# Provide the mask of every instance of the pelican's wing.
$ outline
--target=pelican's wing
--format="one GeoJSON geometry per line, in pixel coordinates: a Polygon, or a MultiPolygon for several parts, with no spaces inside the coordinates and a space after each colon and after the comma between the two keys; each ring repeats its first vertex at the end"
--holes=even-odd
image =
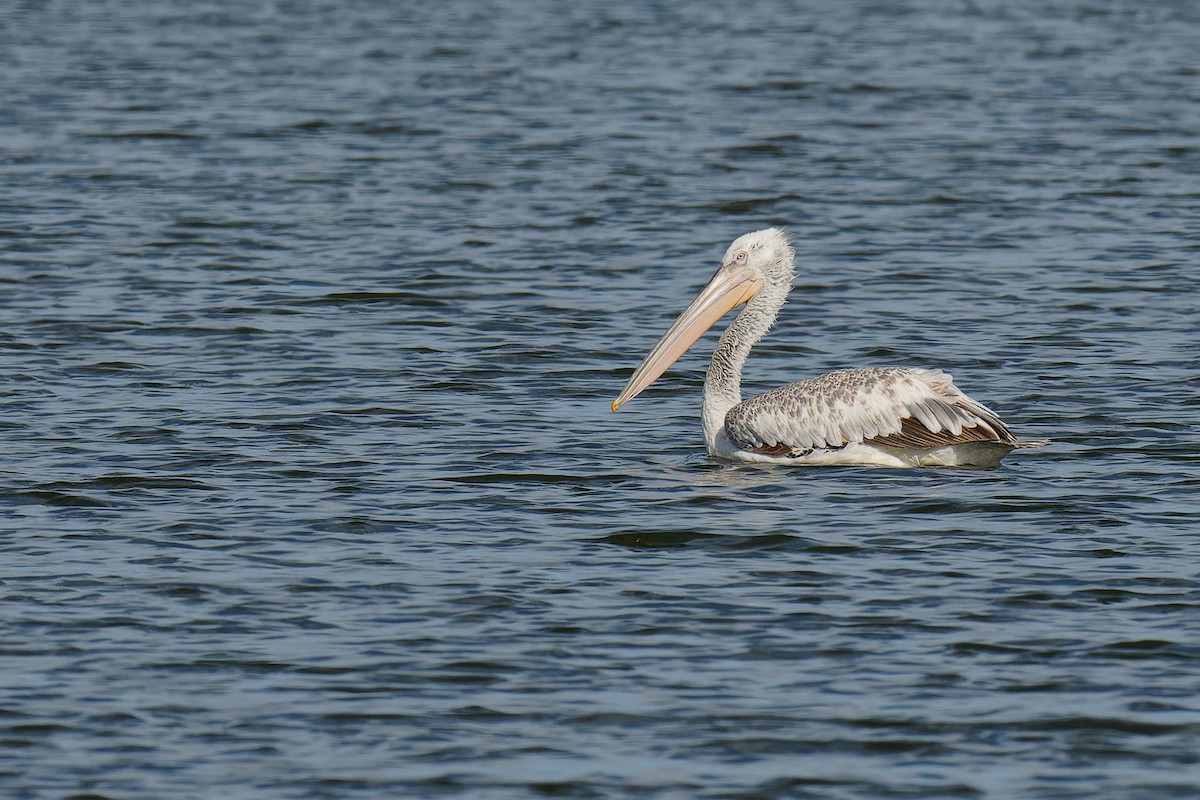
{"type": "Polygon", "coordinates": [[[1016,447],[1019,443],[994,412],[959,391],[948,374],[938,370],[899,368],[841,370],[781,387],[742,402],[729,411],[724,421],[727,434],[740,448],[778,455],[796,454],[814,449],[836,449],[853,443],[902,448],[931,448],[973,441],[991,441],[1016,447]]]}

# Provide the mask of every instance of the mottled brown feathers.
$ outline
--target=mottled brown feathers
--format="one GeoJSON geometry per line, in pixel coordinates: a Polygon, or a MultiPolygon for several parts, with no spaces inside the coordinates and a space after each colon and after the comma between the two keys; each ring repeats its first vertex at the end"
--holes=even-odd
{"type": "Polygon", "coordinates": [[[770,456],[797,458],[809,454],[813,452],[813,448],[799,448],[789,445],[780,443],[772,445],[763,445],[747,448],[748,450],[770,456]]]}
{"type": "Polygon", "coordinates": [[[775,456],[788,456],[792,454],[794,449],[792,446],[780,443],[781,444],[766,445],[766,444],[750,448],[755,452],[761,453],[766,455],[775,456]]]}
{"type": "MultiPolygon", "coordinates": [[[[901,429],[898,433],[866,439],[862,443],[879,447],[928,449],[971,442],[994,442],[1018,446],[1023,445],[1005,441],[983,426],[963,427],[958,435],[946,430],[935,432],[931,431],[915,418],[907,418],[901,421],[901,429]]],[[[755,452],[770,456],[797,457],[811,453],[814,448],[803,448],[781,443],[746,448],[755,452]]],[[[842,447],[828,447],[820,449],[831,450],[843,449],[842,447]]]]}
{"type": "Polygon", "coordinates": [[[866,439],[864,443],[883,447],[906,448],[933,448],[962,443],[981,441],[1002,441],[997,434],[981,425],[970,427],[963,427],[957,435],[947,430],[935,432],[931,431],[915,418],[911,417],[901,420],[901,430],[897,433],[866,439]]]}
{"type": "Polygon", "coordinates": [[[874,368],[855,370],[840,370],[779,388],[740,403],[725,414],[725,430],[733,442],[742,449],[771,456],[800,457],[816,450],[837,450],[851,444],[861,443],[885,448],[923,450],[975,442],[992,442],[1013,448],[1019,443],[994,412],[959,391],[945,372],[912,368],[874,368]]]}

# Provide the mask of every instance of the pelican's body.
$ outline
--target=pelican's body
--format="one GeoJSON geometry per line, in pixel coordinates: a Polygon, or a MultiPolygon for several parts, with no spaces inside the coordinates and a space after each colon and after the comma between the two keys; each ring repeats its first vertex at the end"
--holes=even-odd
{"type": "Polygon", "coordinates": [[[1013,449],[1043,444],[1018,441],[994,412],[960,392],[949,375],[937,369],[883,368],[839,370],[778,388],[743,401],[740,389],[741,373],[750,349],[771,327],[791,287],[795,255],[784,232],[773,228],[744,235],[731,245],[713,279],[657,343],[612,406],[614,411],[647,387],[729,309],[744,302],[746,306],[725,331],[715,351],[705,380],[702,419],[709,453],[717,457],[748,461],[812,465],[859,464],[908,467],[925,466],[994,466],[1013,449]]]}

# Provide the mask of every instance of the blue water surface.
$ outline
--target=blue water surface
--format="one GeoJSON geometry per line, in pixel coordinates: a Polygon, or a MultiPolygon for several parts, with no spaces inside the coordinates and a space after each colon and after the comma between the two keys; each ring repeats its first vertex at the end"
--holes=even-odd
{"type": "Polygon", "coordinates": [[[1200,383],[1200,94],[1200,10],[1193,2],[849,2],[555,3],[532,0],[438,2],[12,2],[0,10],[0,553],[0,795],[15,800],[197,798],[1192,798],[1200,794],[1200,383]],[[797,285],[773,332],[751,355],[744,386],[755,392],[842,366],[939,366],[1025,437],[1053,440],[990,471],[737,466],[708,459],[699,430],[699,395],[711,337],[617,416],[607,407],[640,359],[711,273],[731,238],[773,224],[788,228],[798,251],[797,285]]]}

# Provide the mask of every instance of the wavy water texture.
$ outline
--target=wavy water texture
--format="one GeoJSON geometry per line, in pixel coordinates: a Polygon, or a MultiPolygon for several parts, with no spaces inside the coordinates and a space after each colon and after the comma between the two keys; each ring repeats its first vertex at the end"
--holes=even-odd
{"type": "Polygon", "coordinates": [[[1192,3],[680,3],[175,3],[9,3],[0,17],[0,331],[6,377],[0,395],[0,598],[0,796],[21,799],[528,797],[680,798],[1195,797],[1200,790],[1200,591],[1197,259],[1200,230],[1196,10],[1192,3]],[[707,460],[698,423],[706,340],[618,416],[607,405],[738,233],[785,225],[796,239],[801,275],[773,333],[751,355],[745,385],[755,392],[842,366],[906,365],[944,368],[1024,437],[1054,440],[986,472],[732,466],[707,460]]]}

